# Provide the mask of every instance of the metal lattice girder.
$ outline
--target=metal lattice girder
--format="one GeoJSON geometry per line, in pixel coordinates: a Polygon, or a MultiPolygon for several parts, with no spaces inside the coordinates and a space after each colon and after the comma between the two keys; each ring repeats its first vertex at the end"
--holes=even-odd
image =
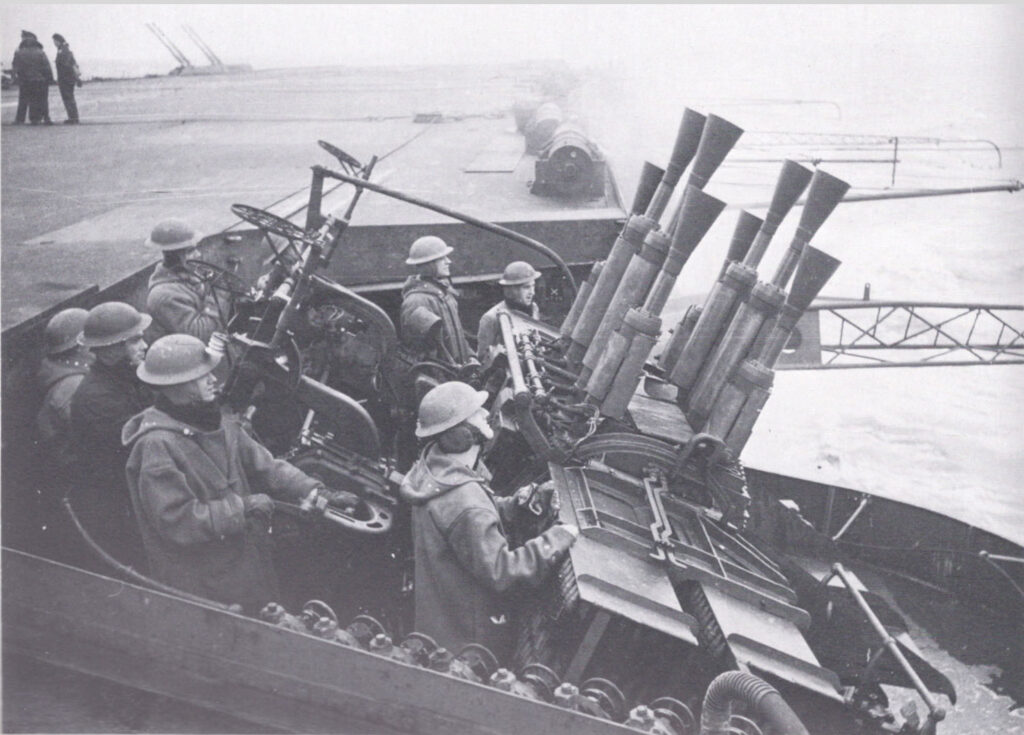
{"type": "Polygon", "coordinates": [[[845,301],[813,304],[801,320],[777,368],[782,369],[830,369],[876,367],[897,367],[1024,363],[1024,306],[991,304],[896,301],[845,301]]]}

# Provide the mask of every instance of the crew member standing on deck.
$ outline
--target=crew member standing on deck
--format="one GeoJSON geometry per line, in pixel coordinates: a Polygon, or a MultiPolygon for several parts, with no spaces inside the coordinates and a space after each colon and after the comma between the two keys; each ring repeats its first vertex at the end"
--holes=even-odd
{"type": "Polygon", "coordinates": [[[42,45],[32,33],[22,30],[22,40],[12,62],[12,72],[19,82],[19,104],[14,123],[24,123],[23,100],[26,107],[31,124],[45,123],[51,124],[48,105],[49,84],[54,80],[52,68],[42,45]]]}
{"type": "Polygon", "coordinates": [[[126,421],[151,403],[151,392],[136,378],[135,369],[142,362],[147,346],[143,334],[152,319],[123,302],[106,302],[89,310],[79,342],[92,351],[96,359],[89,373],[82,381],[71,400],[70,413],[72,442],[84,470],[70,497],[86,528],[102,548],[122,563],[136,564],[142,561],[141,543],[128,496],[124,475],[127,452],[121,444],[121,429],[126,421]]]}
{"type": "Polygon", "coordinates": [[[358,498],[344,491],[328,492],[320,482],[272,454],[243,430],[237,417],[221,413],[215,399],[216,380],[212,373],[221,358],[193,336],[177,334],[157,339],[136,372],[141,380],[157,389],[156,405],[133,417],[123,428],[122,441],[130,450],[126,473],[132,503],[136,512],[153,576],[179,589],[228,604],[240,604],[245,612],[253,614],[269,601],[279,599],[269,529],[274,507],[271,496],[324,509],[328,503],[353,508],[358,498]]]}
{"type": "Polygon", "coordinates": [[[549,525],[557,514],[557,498],[550,484],[523,488],[509,498],[495,497],[489,486],[490,474],[479,458],[484,443],[493,436],[483,404],[488,394],[459,381],[443,383],[426,394],[419,408],[416,436],[428,442],[401,485],[400,496],[411,504],[415,561],[415,629],[434,637],[439,644],[455,652],[472,641],[486,646],[503,662],[507,662],[515,641],[514,613],[523,605],[525,588],[538,585],[555,569],[578,537],[578,528],[568,525],[549,525]],[[548,519],[547,529],[512,550],[506,534],[537,515],[548,519]]]}
{"type": "Polygon", "coordinates": [[[514,261],[505,268],[502,277],[498,282],[502,287],[504,299],[498,303],[482,315],[478,326],[477,349],[477,357],[482,364],[488,365],[493,356],[493,352],[502,342],[498,318],[499,313],[516,312],[535,319],[539,317],[538,308],[534,301],[536,287],[535,282],[541,275],[529,263],[522,261],[514,261]]]}
{"type": "Polygon", "coordinates": [[[458,368],[474,361],[459,315],[457,294],[450,281],[451,254],[454,250],[437,236],[423,236],[412,243],[406,263],[416,269],[416,274],[409,277],[402,288],[401,323],[401,337],[403,345],[418,358],[433,360],[458,368]]]}
{"type": "Polygon", "coordinates": [[[70,47],[64,37],[60,33],[56,33],[51,37],[58,50],[55,60],[58,87],[66,111],[67,117],[64,124],[79,124],[79,118],[75,95],[75,86],[82,86],[80,71],[70,47]]]}
{"type": "Polygon", "coordinates": [[[207,344],[213,332],[225,332],[230,305],[226,299],[219,299],[213,288],[199,279],[187,266],[187,259],[193,253],[200,238],[193,228],[181,220],[169,219],[160,222],[153,229],[146,243],[161,250],[163,254],[162,262],[157,265],[149,281],[146,310],[154,320],[146,335],[151,344],[164,335],[177,333],[188,334],[207,344]]]}
{"type": "Polygon", "coordinates": [[[25,122],[32,91],[30,85],[23,83],[20,73],[23,65],[23,60],[26,56],[24,50],[30,48],[37,39],[34,33],[22,29],[20,43],[14,54],[11,67],[13,81],[18,84],[18,99],[14,124],[21,124],[25,122]]]}

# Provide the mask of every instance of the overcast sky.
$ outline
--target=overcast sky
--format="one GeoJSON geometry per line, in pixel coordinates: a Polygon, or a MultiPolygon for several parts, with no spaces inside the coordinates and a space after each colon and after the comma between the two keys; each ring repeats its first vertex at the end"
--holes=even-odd
{"type": "Polygon", "coordinates": [[[0,12],[4,61],[8,63],[23,27],[34,32],[48,44],[52,32],[64,33],[82,62],[94,59],[148,60],[173,66],[173,60],[144,26],[156,21],[196,63],[203,57],[179,27],[190,23],[225,61],[248,62],[258,67],[311,64],[410,63],[557,58],[580,64],[639,62],[650,64],[676,56],[681,46],[689,51],[693,64],[743,54],[747,63],[772,62],[794,54],[823,63],[841,63],[844,55],[879,46],[942,58],[984,55],[1008,60],[1017,55],[1024,12],[1013,6],[952,5],[780,6],[758,5],[394,5],[28,5],[6,4],[0,12]]]}

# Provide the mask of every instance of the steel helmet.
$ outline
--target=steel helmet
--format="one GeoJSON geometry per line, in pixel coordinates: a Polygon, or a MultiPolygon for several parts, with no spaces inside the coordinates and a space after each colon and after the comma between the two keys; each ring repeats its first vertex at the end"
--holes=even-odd
{"type": "Polygon", "coordinates": [[[502,276],[498,283],[503,286],[519,286],[532,283],[542,275],[537,271],[528,263],[524,261],[514,261],[506,266],[502,276]]]}
{"type": "Polygon", "coordinates": [[[59,354],[76,347],[88,314],[87,310],[80,308],[71,308],[60,311],[50,319],[44,331],[45,353],[50,356],[59,354]]]}
{"type": "Polygon", "coordinates": [[[186,223],[178,219],[168,219],[160,222],[154,227],[146,241],[147,245],[154,246],[163,251],[177,250],[194,247],[200,238],[194,229],[186,223]]]}
{"type": "Polygon", "coordinates": [[[144,362],[137,367],[137,375],[144,382],[151,385],[168,386],[186,383],[210,373],[219,363],[221,359],[220,354],[207,349],[206,345],[196,337],[185,334],[171,334],[160,338],[148,349],[144,362]]]}
{"type": "Polygon", "coordinates": [[[452,248],[440,237],[430,235],[418,238],[411,245],[408,258],[404,262],[408,265],[421,265],[444,257],[453,252],[452,248]]]}
{"type": "Polygon", "coordinates": [[[127,303],[113,301],[97,305],[89,311],[83,326],[82,334],[78,339],[79,344],[88,347],[100,347],[113,345],[142,335],[144,331],[152,322],[151,316],[140,312],[127,303]]]}
{"type": "Polygon", "coordinates": [[[477,391],[468,384],[458,381],[449,381],[441,384],[433,388],[425,395],[420,404],[415,435],[421,438],[437,435],[461,423],[470,417],[483,406],[488,397],[487,391],[477,391]]]}

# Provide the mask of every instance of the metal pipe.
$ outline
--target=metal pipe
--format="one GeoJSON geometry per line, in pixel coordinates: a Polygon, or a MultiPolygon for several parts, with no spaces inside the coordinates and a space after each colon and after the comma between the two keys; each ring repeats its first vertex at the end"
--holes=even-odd
{"type": "Polygon", "coordinates": [[[530,395],[523,373],[515,343],[515,337],[511,318],[507,313],[499,312],[498,317],[499,326],[501,330],[503,343],[505,347],[514,396],[525,394],[530,395]]]}
{"type": "Polygon", "coordinates": [[[838,541],[847,531],[857,519],[870,502],[870,496],[866,495],[862,496],[860,503],[836,534],[832,537],[832,541],[838,541]]]}
{"type": "Polygon", "coordinates": [[[538,241],[499,225],[487,222],[471,216],[411,195],[405,194],[381,185],[353,176],[317,166],[313,169],[321,169],[325,176],[337,179],[368,190],[436,212],[522,244],[540,253],[552,261],[566,278],[574,297],[577,292],[577,285],[570,269],[563,259],[552,249],[538,241]]]}
{"type": "Polygon", "coordinates": [[[945,710],[939,706],[917,673],[908,661],[900,649],[896,641],[889,633],[862,596],[855,582],[840,562],[832,565],[833,574],[840,578],[882,641],[883,645],[889,650],[924,701],[929,710],[928,721],[933,723],[943,720],[945,716],[945,710]]]}
{"type": "MultiPolygon", "coordinates": [[[[943,189],[928,189],[906,192],[890,192],[879,194],[860,194],[843,196],[843,203],[878,201],[897,199],[932,197],[997,192],[1003,191],[1013,193],[1020,191],[1024,186],[1024,182],[1016,180],[1007,183],[987,186],[943,189]]],[[[768,206],[764,203],[741,205],[745,208],[756,209],[768,206]]],[[[807,201],[800,199],[793,206],[804,206],[807,201]]]]}

